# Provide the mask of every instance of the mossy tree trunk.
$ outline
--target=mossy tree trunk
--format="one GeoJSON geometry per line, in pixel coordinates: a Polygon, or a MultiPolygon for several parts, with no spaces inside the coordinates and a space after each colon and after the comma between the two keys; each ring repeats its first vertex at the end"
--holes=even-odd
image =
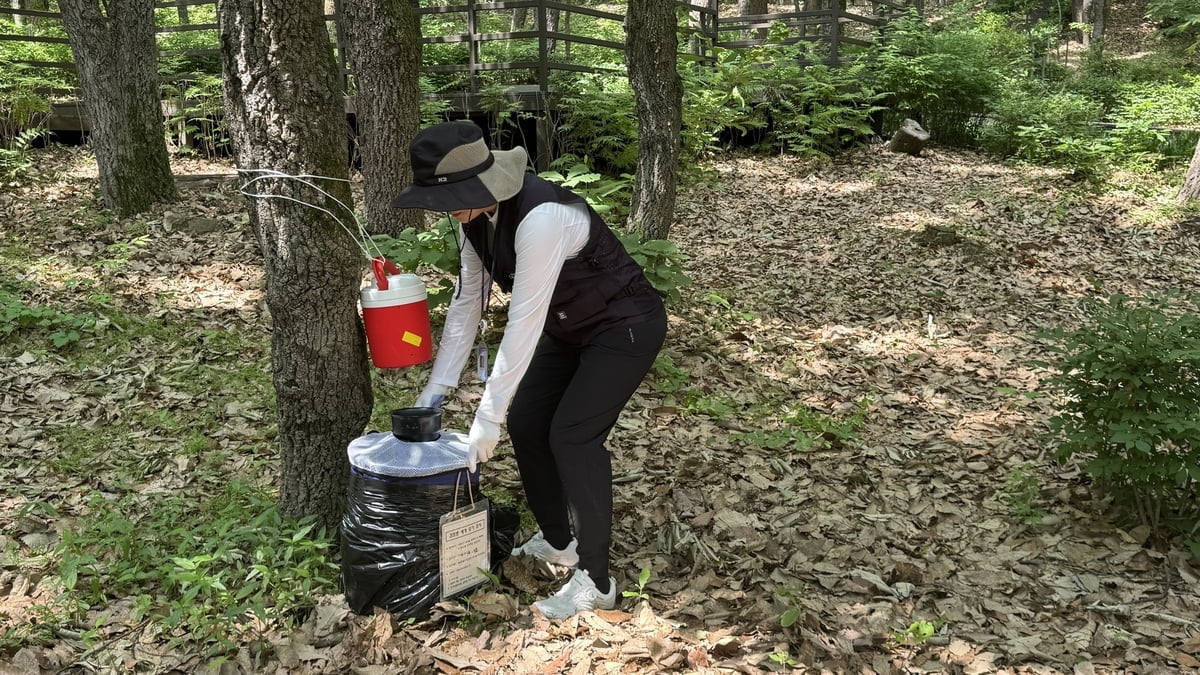
{"type": "Polygon", "coordinates": [[[158,76],[155,34],[154,0],[60,0],[62,20],[72,50],[91,132],[90,141],[95,153],[99,173],[101,193],[106,206],[122,216],[146,211],[154,202],[174,200],[177,195],[166,146],[158,76]]]}
{"type": "Polygon", "coordinates": [[[350,67],[355,82],[354,93],[358,148],[361,156],[365,203],[363,208],[370,231],[396,235],[407,226],[420,226],[424,214],[418,210],[398,210],[390,208],[390,202],[412,179],[407,144],[419,130],[421,95],[419,81],[422,55],[420,25],[410,0],[342,0],[341,7],[350,67]]]}
{"type": "Polygon", "coordinates": [[[278,179],[256,183],[255,192],[276,194],[290,199],[247,198],[247,208],[264,257],[267,303],[272,319],[272,374],[277,400],[280,452],[280,501],[283,512],[294,517],[314,515],[319,524],[333,528],[341,519],[348,466],[345,450],[349,441],[362,433],[371,411],[372,399],[364,336],[356,304],[365,262],[353,236],[328,214],[292,200],[318,205],[353,226],[347,213],[333,198],[352,208],[348,177],[343,103],[320,0],[219,0],[217,7],[223,65],[226,114],[242,180],[254,177],[253,169],[271,169],[293,175],[311,174],[335,180],[315,179],[331,199],[294,181],[278,179]]]}
{"type": "Polygon", "coordinates": [[[677,71],[677,24],[674,4],[657,0],[630,0],[626,22],[626,42],[628,74],[635,98],[638,127],[638,159],[632,194],[629,222],[639,229],[643,240],[668,238],[674,217],[682,120],[682,84],[677,71]]]}

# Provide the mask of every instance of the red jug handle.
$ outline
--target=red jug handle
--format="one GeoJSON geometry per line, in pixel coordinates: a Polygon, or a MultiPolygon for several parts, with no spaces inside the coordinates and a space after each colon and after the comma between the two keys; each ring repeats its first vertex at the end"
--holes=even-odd
{"type": "Polygon", "coordinates": [[[400,270],[395,264],[383,257],[372,258],[372,267],[378,290],[388,290],[387,273],[399,274],[400,270]]]}

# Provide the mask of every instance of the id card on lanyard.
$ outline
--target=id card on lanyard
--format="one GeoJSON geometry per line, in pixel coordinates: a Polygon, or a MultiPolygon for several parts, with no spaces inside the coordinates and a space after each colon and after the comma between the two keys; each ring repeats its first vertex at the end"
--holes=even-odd
{"type": "Polygon", "coordinates": [[[496,257],[494,247],[496,232],[495,224],[493,219],[498,213],[498,208],[496,213],[489,217],[484,234],[484,241],[485,255],[480,262],[487,264],[487,254],[490,253],[490,261],[489,268],[481,279],[481,309],[479,327],[480,340],[476,350],[476,372],[478,381],[486,383],[489,377],[489,365],[490,355],[487,343],[487,332],[488,324],[486,319],[490,298],[491,285],[494,278],[496,257]]]}

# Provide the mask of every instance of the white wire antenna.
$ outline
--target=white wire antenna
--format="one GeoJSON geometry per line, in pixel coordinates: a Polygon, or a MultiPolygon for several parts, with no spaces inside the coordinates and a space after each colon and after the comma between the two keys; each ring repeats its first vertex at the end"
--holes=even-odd
{"type": "Polygon", "coordinates": [[[239,187],[239,192],[245,196],[266,199],[279,199],[298,203],[324,213],[332,218],[354,239],[365,258],[371,260],[384,257],[378,246],[371,238],[366,228],[349,206],[312,182],[314,180],[328,180],[350,183],[346,179],[307,174],[292,175],[273,169],[238,169],[239,174],[257,174],[239,187]],[[251,187],[260,181],[272,179],[292,180],[306,186],[340,206],[348,214],[356,226],[353,231],[340,216],[323,207],[291,196],[264,192],[249,191],[251,187]],[[375,255],[371,253],[373,248],[375,255]]]}

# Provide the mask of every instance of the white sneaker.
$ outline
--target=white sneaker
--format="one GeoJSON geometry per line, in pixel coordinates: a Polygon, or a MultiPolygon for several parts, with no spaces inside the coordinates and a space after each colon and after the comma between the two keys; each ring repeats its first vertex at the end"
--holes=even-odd
{"type": "Polygon", "coordinates": [[[513,556],[528,555],[553,565],[564,567],[575,567],[579,561],[579,557],[577,553],[577,542],[573,537],[565,549],[560,550],[555,548],[544,539],[543,532],[539,530],[523,545],[514,549],[511,553],[513,556]]]}
{"type": "Polygon", "coordinates": [[[568,618],[582,611],[589,611],[597,609],[614,609],[616,602],[616,586],[615,579],[609,577],[610,589],[605,595],[599,592],[589,574],[583,570],[577,570],[566,585],[554,595],[533,604],[547,619],[559,620],[568,618]]]}

